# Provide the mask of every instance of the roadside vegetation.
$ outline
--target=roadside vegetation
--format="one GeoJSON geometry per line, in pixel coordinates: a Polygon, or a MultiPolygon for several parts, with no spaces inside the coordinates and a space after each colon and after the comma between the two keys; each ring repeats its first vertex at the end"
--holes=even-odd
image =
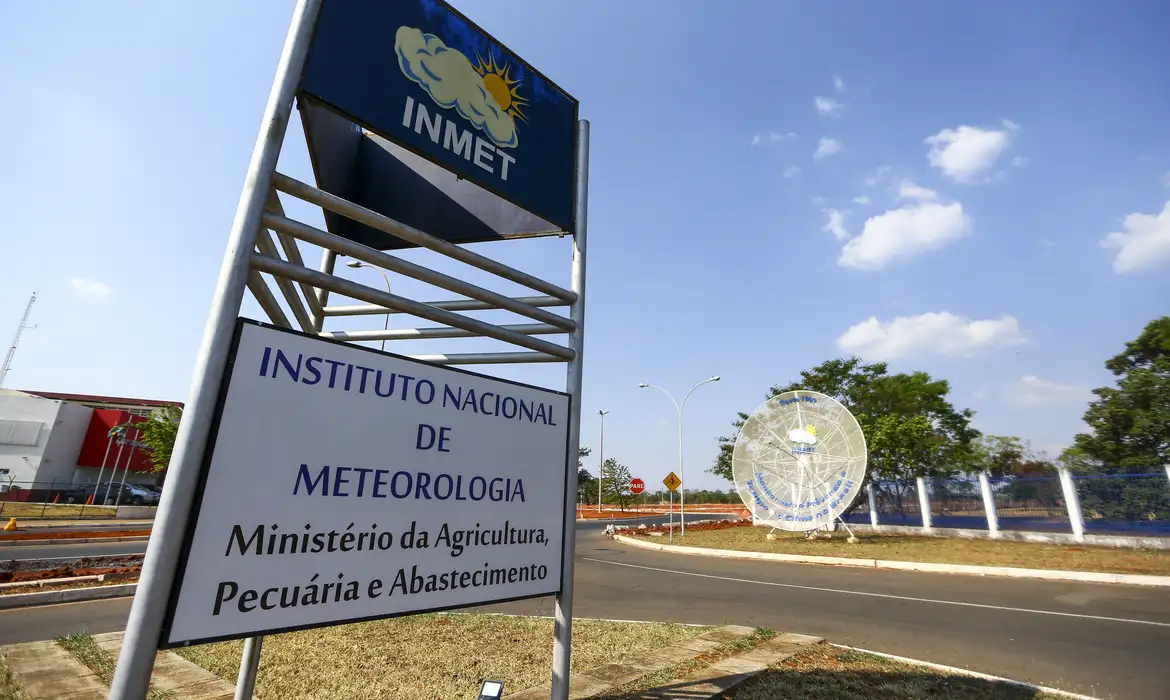
{"type": "MultiPolygon", "coordinates": [[[[263,663],[258,672],[256,691],[259,697],[280,699],[386,697],[407,700],[472,697],[482,678],[506,680],[506,694],[548,683],[552,659],[552,619],[491,615],[438,615],[430,614],[269,636],[265,639],[263,663]]],[[[664,647],[708,630],[702,628],[662,623],[619,623],[579,619],[573,622],[573,671],[590,669],[664,647]]],[[[225,642],[175,650],[178,654],[226,680],[235,681],[239,666],[243,642],[225,642]]]]}
{"type": "MultiPolygon", "coordinates": [[[[688,528],[685,539],[676,536],[674,545],[753,552],[936,563],[1131,574],[1170,575],[1170,551],[1058,545],[1022,542],[919,537],[903,535],[858,533],[858,544],[848,544],[847,533],[841,530],[826,538],[823,534],[815,539],[806,539],[802,533],[775,531],[772,540],[767,539],[768,528],[728,524],[721,527],[713,524],[688,528]]],[[[624,534],[641,534],[636,529],[624,534]]]]}
{"type": "Polygon", "coordinates": [[[1013,684],[903,663],[875,655],[822,643],[812,647],[755,676],[733,693],[723,696],[722,700],[775,700],[779,698],[799,698],[803,700],[931,700],[942,698],[949,700],[1056,700],[1057,696],[1013,684]]]}

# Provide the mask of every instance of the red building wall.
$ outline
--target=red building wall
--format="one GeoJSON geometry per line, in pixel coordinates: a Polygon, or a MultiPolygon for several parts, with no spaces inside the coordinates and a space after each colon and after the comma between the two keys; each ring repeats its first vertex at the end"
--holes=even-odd
{"type": "Polygon", "coordinates": [[[121,435],[109,436],[109,432],[113,427],[129,421],[139,423],[149,419],[123,411],[111,409],[94,409],[89,426],[77,459],[77,466],[100,468],[104,465],[107,469],[113,468],[117,459],[117,469],[129,468],[132,472],[151,472],[155,468],[149,458],[153,450],[140,442],[141,434],[132,428],[125,430],[121,435]]]}

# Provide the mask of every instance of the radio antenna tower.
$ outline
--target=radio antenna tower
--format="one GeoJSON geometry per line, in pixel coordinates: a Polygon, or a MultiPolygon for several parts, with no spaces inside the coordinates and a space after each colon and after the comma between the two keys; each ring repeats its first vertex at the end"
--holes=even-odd
{"type": "Polygon", "coordinates": [[[0,368],[0,388],[2,388],[6,377],[10,369],[18,345],[24,330],[36,328],[36,325],[28,325],[28,321],[30,316],[32,307],[36,300],[36,293],[34,292],[30,298],[23,316],[17,330],[11,346],[7,352],[3,365],[0,368]]]}

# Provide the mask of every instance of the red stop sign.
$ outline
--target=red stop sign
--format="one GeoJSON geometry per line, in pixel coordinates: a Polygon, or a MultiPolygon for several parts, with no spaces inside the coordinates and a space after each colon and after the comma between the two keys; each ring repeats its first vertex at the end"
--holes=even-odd
{"type": "Polygon", "coordinates": [[[637,478],[633,478],[630,483],[630,489],[632,493],[636,495],[642,493],[645,488],[645,484],[642,479],[637,478]]]}

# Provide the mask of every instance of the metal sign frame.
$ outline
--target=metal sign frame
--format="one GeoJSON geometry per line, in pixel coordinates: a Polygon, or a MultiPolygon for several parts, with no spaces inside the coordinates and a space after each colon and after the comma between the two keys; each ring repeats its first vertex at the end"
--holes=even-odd
{"type": "MultiPolygon", "coordinates": [[[[196,362],[186,408],[177,436],[164,493],[154,523],[109,697],[115,700],[138,700],[146,696],[205,454],[207,450],[245,290],[249,290],[274,325],[335,339],[355,341],[431,338],[488,337],[519,347],[511,352],[415,355],[411,358],[439,364],[506,364],[565,361],[567,368],[566,390],[571,399],[566,477],[562,563],[563,587],[556,600],[551,700],[568,700],[573,598],[577,462],[580,434],[586,271],[589,122],[577,122],[574,224],[570,288],[566,289],[400,223],[275,171],[322,0],[298,0],[276,71],[230,233],[196,362]],[[534,290],[540,296],[510,297],[347,240],[284,216],[277,190],[534,290]],[[339,254],[455,292],[466,298],[439,302],[418,301],[332,275],[339,254]],[[327,317],[403,313],[443,324],[429,328],[348,332],[323,330],[327,317]],[[502,309],[530,318],[536,323],[495,325],[459,312],[502,309]],[[297,241],[319,246],[324,250],[319,270],[306,268],[297,241]],[[294,319],[291,323],[261,273],[272,275],[294,319]],[[328,306],[330,291],[365,302],[355,306],[328,306]],[[565,334],[568,345],[559,345],[533,336],[565,334]],[[568,317],[545,309],[568,306],[568,317]]],[[[246,638],[235,698],[252,698],[263,637],[246,638]]]]}

